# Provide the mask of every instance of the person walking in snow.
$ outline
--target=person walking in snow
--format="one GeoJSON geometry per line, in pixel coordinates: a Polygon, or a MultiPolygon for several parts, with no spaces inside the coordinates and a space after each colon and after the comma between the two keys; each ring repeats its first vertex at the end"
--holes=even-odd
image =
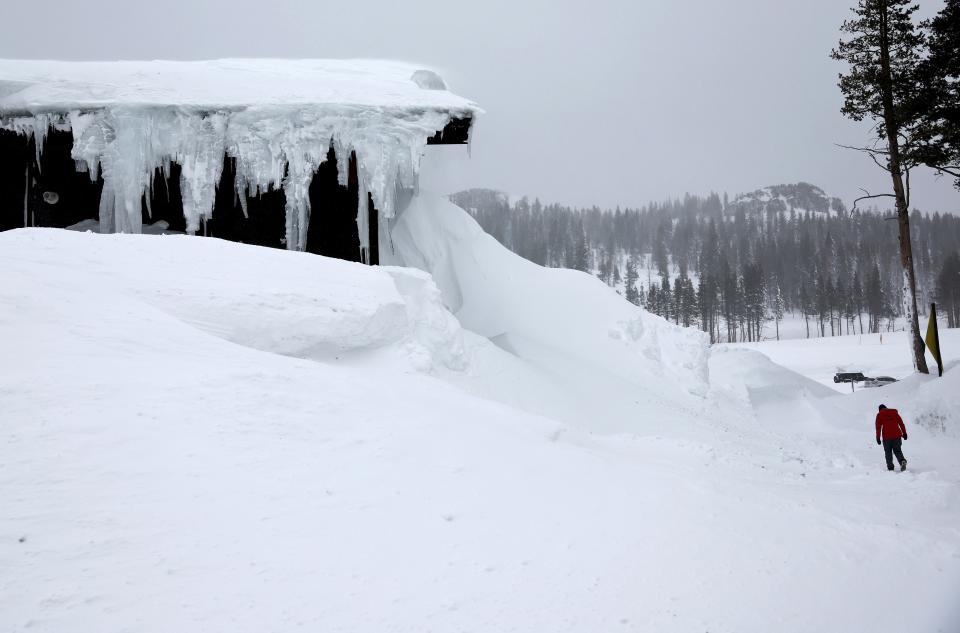
{"type": "Polygon", "coordinates": [[[876,418],[876,439],[878,445],[883,445],[887,467],[890,472],[894,470],[893,456],[896,456],[900,465],[901,472],[906,470],[907,461],[904,457],[901,449],[902,441],[907,439],[907,433],[902,419],[896,409],[889,409],[881,403],[876,418]]]}

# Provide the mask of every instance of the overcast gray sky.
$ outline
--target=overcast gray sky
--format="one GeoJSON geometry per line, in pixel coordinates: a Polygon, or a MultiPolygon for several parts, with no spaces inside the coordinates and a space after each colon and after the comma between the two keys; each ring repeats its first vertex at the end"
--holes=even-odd
{"type": "MultiPolygon", "coordinates": [[[[454,91],[475,100],[488,112],[479,123],[470,160],[461,148],[430,153],[424,178],[431,187],[450,190],[478,185],[575,205],[628,206],[689,193],[749,191],[765,185],[805,180],[850,202],[863,186],[880,192],[890,185],[866,157],[834,147],[834,143],[862,143],[866,129],[840,117],[836,63],[827,58],[853,0],[597,0],[586,1],[454,0],[163,0],[35,0],[6,3],[0,23],[0,56],[14,58],[111,59],[190,59],[224,57],[367,57],[405,59],[438,68],[454,91]]],[[[913,204],[926,210],[960,211],[960,196],[947,179],[915,176],[913,204]]],[[[927,14],[940,9],[941,0],[921,0],[927,14]]]]}

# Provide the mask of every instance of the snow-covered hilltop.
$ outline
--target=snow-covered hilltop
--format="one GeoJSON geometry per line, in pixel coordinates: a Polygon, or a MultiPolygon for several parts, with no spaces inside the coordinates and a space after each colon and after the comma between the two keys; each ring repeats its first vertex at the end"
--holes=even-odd
{"type": "Polygon", "coordinates": [[[799,183],[768,186],[752,192],[738,195],[731,201],[726,210],[735,213],[740,210],[750,213],[773,214],[784,212],[793,212],[801,214],[806,212],[827,214],[843,212],[847,209],[841,199],[834,197],[829,197],[820,187],[804,182],[799,183]]]}
{"type": "MultiPolygon", "coordinates": [[[[33,138],[37,172],[42,172],[45,141],[51,131],[71,133],[70,156],[95,184],[102,177],[99,207],[94,213],[102,232],[141,232],[145,217],[150,218],[155,179],[170,180],[176,162],[186,232],[206,230],[201,223],[214,217],[217,190],[229,159],[233,188],[244,218],[248,218],[248,198],[282,188],[286,248],[307,249],[313,180],[333,150],[339,186],[356,188],[355,213],[360,251],[366,255],[380,236],[373,223],[394,218],[398,198],[415,189],[422,147],[429,142],[465,142],[478,108],[468,100],[452,95],[435,72],[399,62],[315,60],[224,60],[197,62],[60,62],[1,60],[0,65],[0,129],[33,138]],[[369,217],[368,192],[379,217],[369,217]]],[[[25,225],[32,225],[24,209],[25,225]]],[[[23,166],[16,175],[23,181],[23,166]]]]}

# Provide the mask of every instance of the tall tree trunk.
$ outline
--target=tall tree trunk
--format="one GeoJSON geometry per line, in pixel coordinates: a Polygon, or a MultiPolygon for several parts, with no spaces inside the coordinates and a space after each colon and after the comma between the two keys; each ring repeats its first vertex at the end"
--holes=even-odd
{"type": "Polygon", "coordinates": [[[924,343],[921,337],[917,315],[916,284],[913,262],[909,220],[909,212],[903,180],[898,134],[900,129],[894,109],[892,79],[889,48],[888,4],[883,0],[880,4],[880,30],[881,86],[884,115],[884,125],[886,129],[889,155],[889,172],[892,179],[896,203],[899,228],[900,256],[904,274],[904,304],[908,326],[911,332],[911,344],[914,366],[917,372],[929,374],[924,354],[924,343]]]}

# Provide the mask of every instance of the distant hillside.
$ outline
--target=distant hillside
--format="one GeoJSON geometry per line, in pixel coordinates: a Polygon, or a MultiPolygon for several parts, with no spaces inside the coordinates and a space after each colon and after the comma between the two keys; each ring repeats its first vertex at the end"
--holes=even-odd
{"type": "MultiPolygon", "coordinates": [[[[522,198],[514,203],[506,193],[478,188],[451,195],[451,200],[471,213],[485,230],[517,254],[545,266],[574,268],[592,273],[636,303],[677,323],[700,327],[716,341],[758,339],[765,322],[788,310],[805,316],[811,336],[888,328],[902,314],[901,266],[899,261],[897,227],[876,210],[848,210],[841,200],[808,183],[769,186],[728,200],[715,193],[649,204],[637,209],[579,209],[522,198]]],[[[914,212],[911,219],[920,306],[924,314],[930,302],[937,299],[951,317],[951,325],[960,324],[960,293],[956,289],[960,266],[960,217],[914,212]]]]}
{"type": "Polygon", "coordinates": [[[838,198],[827,196],[824,191],[815,185],[802,183],[769,186],[753,192],[739,195],[729,204],[729,210],[734,211],[741,209],[749,212],[753,211],[767,213],[787,212],[792,211],[800,213],[808,211],[820,213],[842,213],[847,210],[842,201],[838,198]]]}

